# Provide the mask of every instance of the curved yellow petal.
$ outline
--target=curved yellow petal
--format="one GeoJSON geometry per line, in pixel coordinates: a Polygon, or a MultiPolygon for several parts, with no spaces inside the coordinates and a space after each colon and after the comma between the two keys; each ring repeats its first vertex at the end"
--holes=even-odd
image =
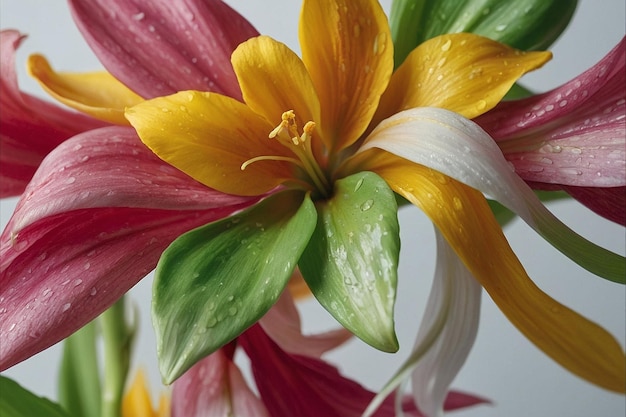
{"type": "Polygon", "coordinates": [[[240,169],[245,162],[261,156],[293,157],[288,149],[275,140],[267,137],[274,127],[244,104],[232,98],[213,93],[186,91],[169,96],[148,100],[126,110],[126,116],[144,143],[160,158],[207,186],[225,193],[247,196],[260,195],[293,177],[293,167],[290,163],[278,160],[263,160],[249,164],[244,170],[240,169]]]}
{"type": "Polygon", "coordinates": [[[550,52],[523,52],[481,36],[465,33],[442,35],[424,42],[415,49],[393,75],[380,103],[373,126],[382,120],[405,109],[417,107],[439,107],[459,113],[469,119],[473,118],[493,108],[523,74],[540,67],[551,58],[550,52]]]}
{"type": "Polygon", "coordinates": [[[40,84],[42,88],[57,100],[70,107],[95,118],[119,125],[129,125],[124,116],[124,109],[142,102],[143,98],[136,94],[107,72],[73,73],[57,73],[51,67],[45,57],[36,54],[30,56],[28,60],[28,71],[40,84]]]}
{"type": "Polygon", "coordinates": [[[481,193],[434,170],[415,164],[379,150],[371,150],[368,169],[377,173],[386,180],[394,191],[400,194],[419,207],[430,217],[468,268],[511,322],[530,340],[554,360],[576,375],[609,390],[623,393],[626,389],[626,358],[620,345],[608,332],[550,297],[538,288],[528,276],[508,244],[485,199],[481,193]]]}
{"type": "Polygon", "coordinates": [[[318,94],[322,108],[321,128],[326,145],[333,153],[354,143],[365,130],[374,114],[381,95],[387,86],[393,69],[393,45],[386,16],[376,0],[305,0],[302,7],[299,34],[304,62],[310,74],[318,94]]]}
{"type": "Polygon", "coordinates": [[[147,385],[146,378],[143,371],[139,369],[129,389],[123,399],[122,404],[122,417],[157,417],[153,410],[149,391],[147,385]]]}
{"type": "Polygon", "coordinates": [[[232,55],[231,60],[241,88],[244,100],[252,110],[266,118],[269,123],[275,126],[280,123],[283,112],[293,110],[295,114],[297,124],[302,128],[307,121],[319,121],[320,104],[311,80],[307,71],[299,57],[285,45],[267,36],[261,36],[251,39],[239,45],[232,55]]]}

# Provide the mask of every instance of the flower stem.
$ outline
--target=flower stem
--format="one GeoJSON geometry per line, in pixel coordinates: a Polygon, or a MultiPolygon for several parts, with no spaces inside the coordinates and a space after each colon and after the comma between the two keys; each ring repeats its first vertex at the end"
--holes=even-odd
{"type": "Polygon", "coordinates": [[[104,378],[101,417],[121,417],[121,410],[122,398],[129,367],[130,354],[133,331],[127,324],[125,318],[125,302],[123,296],[117,302],[101,315],[102,334],[104,341],[104,378]]]}

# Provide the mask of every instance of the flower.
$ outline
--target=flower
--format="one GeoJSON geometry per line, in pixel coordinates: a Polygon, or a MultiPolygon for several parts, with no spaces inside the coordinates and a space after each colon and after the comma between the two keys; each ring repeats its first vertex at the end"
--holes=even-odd
{"type": "Polygon", "coordinates": [[[624,358],[622,348],[607,332],[546,295],[533,284],[508,245],[480,190],[508,206],[561,250],[590,270],[615,280],[623,279],[623,259],[584,241],[547,212],[524,182],[513,173],[492,139],[470,119],[494,107],[518,77],[546,61],[545,53],[523,53],[471,34],[444,35],[421,44],[392,75],[392,49],[387,22],[376,1],[345,1],[304,1],[300,25],[302,61],[284,45],[264,36],[247,40],[234,51],[232,61],[243,95],[244,103],[218,94],[187,91],[141,103],[125,113],[144,143],[162,159],[214,190],[241,196],[269,196],[249,209],[181,236],[164,253],[157,268],[153,308],[163,376],[172,381],[199,360],[253,325],[277,299],[297,263],[316,298],[337,320],[363,340],[382,350],[396,350],[392,317],[398,244],[393,190],[424,210],[437,226],[438,263],[431,309],[407,370],[417,365],[415,388],[419,407],[430,416],[439,410],[450,382],[463,362],[475,335],[481,283],[508,318],[538,347],[575,374],[611,390],[624,391],[624,358]],[[186,311],[179,308],[183,295],[186,311]]]}
{"type": "MultiPolygon", "coordinates": [[[[87,122],[80,124],[65,111],[46,105],[42,115],[22,106],[16,116],[17,126],[14,137],[37,156],[29,166],[33,172],[42,157],[55,146],[28,185],[0,239],[0,331],[3,341],[0,345],[0,369],[6,369],[63,339],[98,315],[155,267],[161,252],[177,235],[247,206],[257,199],[228,196],[208,189],[157,158],[141,143],[133,129],[127,126],[111,126],[87,130],[107,124],[87,122]],[[30,148],[27,141],[32,130],[27,122],[41,129],[42,136],[53,143],[41,148],[30,148]],[[51,119],[62,118],[69,126],[57,136],[51,135],[51,119]]],[[[192,3],[147,2],[143,3],[82,1],[70,3],[79,26],[103,63],[119,80],[145,98],[186,88],[203,88],[240,95],[229,59],[233,47],[256,32],[247,21],[222,2],[192,3]],[[182,19],[190,13],[195,16],[193,22],[182,19]],[[165,33],[180,33],[175,41],[165,33]],[[179,73],[183,67],[197,70],[179,73]]],[[[119,83],[112,91],[121,92],[121,96],[100,97],[102,90],[89,88],[95,82],[105,82],[110,86],[114,81],[109,73],[77,74],[54,73],[41,56],[30,58],[30,69],[50,91],[65,102],[96,116],[122,114],[117,106],[127,102],[128,89],[119,83]]],[[[2,60],[3,86],[6,74],[13,74],[12,46],[6,53],[10,59],[2,60]]],[[[10,114],[5,106],[13,102],[2,99],[3,136],[5,132],[4,117],[10,114]]],[[[20,39],[16,32],[5,32],[2,41],[20,39]]],[[[19,161],[21,154],[11,155],[8,148],[6,155],[19,161]]],[[[26,104],[38,104],[23,94],[26,104]]],[[[18,91],[14,82],[11,87],[17,96],[18,91]]]]}
{"type": "Polygon", "coordinates": [[[520,100],[503,102],[476,120],[497,142],[506,159],[513,164],[517,173],[537,189],[562,189],[599,214],[622,225],[626,225],[626,165],[625,161],[626,101],[624,86],[626,79],[626,40],[622,41],[592,68],[560,87],[546,93],[520,100]]]}
{"type": "Polygon", "coordinates": [[[170,401],[164,393],[159,400],[158,408],[154,410],[152,404],[148,386],[144,372],[140,369],[136,374],[128,390],[123,399],[121,417],[170,417],[169,409],[170,401]]]}

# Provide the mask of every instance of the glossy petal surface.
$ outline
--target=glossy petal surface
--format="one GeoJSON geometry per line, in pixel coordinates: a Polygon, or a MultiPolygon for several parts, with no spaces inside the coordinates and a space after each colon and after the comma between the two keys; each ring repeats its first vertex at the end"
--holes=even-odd
{"type": "Polygon", "coordinates": [[[116,78],[146,99],[171,94],[183,90],[215,91],[234,97],[240,97],[240,93],[230,62],[230,55],[237,45],[257,33],[250,23],[222,1],[121,0],[70,0],[70,5],[76,23],[85,38],[107,70],[116,78]]]}

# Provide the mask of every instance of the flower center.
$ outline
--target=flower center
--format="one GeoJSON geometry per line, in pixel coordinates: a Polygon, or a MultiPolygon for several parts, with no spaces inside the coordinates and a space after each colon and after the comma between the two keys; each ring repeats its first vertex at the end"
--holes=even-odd
{"type": "Polygon", "coordinates": [[[331,189],[329,181],[314,156],[311,143],[312,135],[315,128],[315,123],[311,121],[306,122],[301,134],[299,134],[293,110],[290,110],[283,113],[281,123],[269,133],[268,138],[277,140],[284,146],[291,150],[295,157],[281,156],[276,155],[270,156],[259,156],[245,161],[241,166],[241,170],[245,170],[247,166],[258,161],[273,160],[290,162],[300,168],[307,176],[314,188],[326,196],[330,193],[331,189]]]}

